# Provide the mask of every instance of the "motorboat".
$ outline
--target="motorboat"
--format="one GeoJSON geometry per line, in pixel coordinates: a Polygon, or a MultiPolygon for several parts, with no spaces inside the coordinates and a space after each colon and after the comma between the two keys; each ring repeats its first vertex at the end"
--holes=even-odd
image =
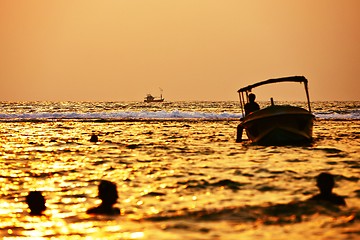
{"type": "Polygon", "coordinates": [[[161,94],[160,98],[157,98],[151,95],[152,94],[147,94],[144,100],[144,102],[150,103],[153,102],[163,102],[165,100],[162,96],[161,94]]]}
{"type": "Polygon", "coordinates": [[[150,94],[147,94],[145,98],[144,97],[144,102],[148,103],[157,102],[163,102],[165,100],[162,95],[162,89],[160,89],[161,93],[160,92],[160,97],[155,97],[150,94]]]}
{"type": "Polygon", "coordinates": [[[310,143],[312,140],[312,136],[313,122],[315,118],[311,111],[308,87],[308,80],[302,76],[292,76],[266,80],[241,88],[238,90],[242,115],[241,121],[237,128],[237,142],[242,141],[242,136],[244,128],[249,141],[261,145],[280,145],[303,144],[310,143]],[[295,82],[304,84],[307,101],[307,109],[297,106],[275,104],[273,98],[270,99],[270,105],[247,114],[245,112],[246,104],[249,103],[249,96],[253,89],[265,85],[278,83],[282,83],[285,82],[295,82]]]}

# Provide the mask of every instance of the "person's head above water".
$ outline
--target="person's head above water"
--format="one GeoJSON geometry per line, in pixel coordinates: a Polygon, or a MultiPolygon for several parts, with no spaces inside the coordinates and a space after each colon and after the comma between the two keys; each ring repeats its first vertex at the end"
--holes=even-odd
{"type": "Polygon", "coordinates": [[[256,98],[256,95],[252,93],[250,93],[248,97],[249,97],[249,102],[254,102],[256,98]]]}
{"type": "Polygon", "coordinates": [[[96,134],[92,134],[90,140],[88,141],[93,142],[95,143],[99,141],[98,136],[96,134]]]}
{"type": "Polygon", "coordinates": [[[102,201],[104,204],[108,204],[111,205],[115,204],[118,198],[118,194],[116,186],[116,184],[112,182],[106,180],[102,180],[99,185],[98,188],[98,196],[102,201]]]}
{"type": "Polygon", "coordinates": [[[92,214],[116,215],[120,214],[120,209],[118,208],[114,208],[113,205],[117,202],[118,196],[117,188],[115,183],[106,180],[102,180],[99,185],[98,188],[98,198],[102,200],[102,203],[97,207],[92,208],[87,210],[87,213],[92,214]]]}
{"type": "Polygon", "coordinates": [[[324,172],[319,174],[316,179],[317,183],[317,187],[318,187],[321,193],[325,194],[329,194],[332,192],[332,188],[333,190],[335,184],[334,177],[332,174],[324,172]]]}
{"type": "Polygon", "coordinates": [[[333,175],[329,173],[324,172],[319,174],[316,178],[316,180],[317,184],[316,184],[320,191],[320,193],[310,198],[309,200],[321,202],[327,202],[333,204],[342,206],[346,206],[346,202],[344,198],[332,192],[333,187],[334,189],[335,183],[334,177],[333,175]]]}
{"type": "Polygon", "coordinates": [[[37,191],[31,191],[26,197],[26,202],[28,205],[31,212],[29,213],[32,215],[42,215],[42,212],[46,210],[46,206],[45,205],[46,201],[41,192],[37,191]]]}

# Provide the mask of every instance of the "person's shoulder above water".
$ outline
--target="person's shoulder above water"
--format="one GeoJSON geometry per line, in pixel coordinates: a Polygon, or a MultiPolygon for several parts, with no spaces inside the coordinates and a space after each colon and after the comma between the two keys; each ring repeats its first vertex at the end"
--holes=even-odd
{"type": "Polygon", "coordinates": [[[333,188],[334,188],[335,184],[334,176],[332,174],[328,173],[320,173],[316,178],[317,185],[318,189],[319,187],[320,193],[308,199],[308,200],[313,201],[322,202],[326,202],[342,206],[346,206],[346,202],[344,198],[332,192],[333,188]]]}
{"type": "Polygon", "coordinates": [[[115,207],[107,208],[103,206],[100,205],[100,206],[88,209],[86,212],[88,214],[95,214],[112,215],[119,215],[120,213],[120,209],[115,207]]]}
{"type": "Polygon", "coordinates": [[[326,195],[318,194],[308,199],[310,201],[322,202],[326,202],[337,205],[342,206],[346,206],[346,203],[343,197],[333,193],[334,194],[328,195],[326,195]]]}

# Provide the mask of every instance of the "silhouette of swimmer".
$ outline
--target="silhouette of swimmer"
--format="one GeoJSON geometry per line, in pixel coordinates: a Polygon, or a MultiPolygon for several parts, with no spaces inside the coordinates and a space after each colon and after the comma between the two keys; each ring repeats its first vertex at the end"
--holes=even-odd
{"type": "Polygon", "coordinates": [[[337,205],[346,206],[346,202],[345,202],[344,198],[334,193],[332,193],[332,190],[335,184],[334,177],[332,174],[328,173],[320,173],[317,177],[317,187],[319,188],[320,192],[320,193],[310,198],[309,200],[316,201],[322,201],[331,203],[337,205]]]}
{"type": "Polygon", "coordinates": [[[41,192],[37,191],[30,191],[28,195],[26,197],[26,203],[28,204],[30,211],[30,215],[39,216],[43,214],[43,211],[47,210],[45,205],[46,201],[41,192]]]}
{"type": "Polygon", "coordinates": [[[98,136],[94,134],[93,134],[90,139],[90,142],[98,142],[98,136]]]}
{"type": "Polygon", "coordinates": [[[118,208],[114,208],[113,205],[117,202],[118,196],[117,188],[115,183],[106,180],[102,180],[99,185],[98,188],[98,196],[102,201],[102,203],[97,207],[91,208],[87,210],[88,215],[89,214],[95,214],[112,215],[116,215],[120,214],[120,209],[118,208]]]}

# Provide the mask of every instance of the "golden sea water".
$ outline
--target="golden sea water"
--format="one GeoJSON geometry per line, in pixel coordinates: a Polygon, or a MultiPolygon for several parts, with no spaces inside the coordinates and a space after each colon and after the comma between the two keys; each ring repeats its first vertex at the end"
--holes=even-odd
{"type": "Polygon", "coordinates": [[[2,102],[0,110],[0,236],[7,239],[216,239],[360,239],[360,106],[359,102],[315,102],[312,106],[316,119],[314,127],[314,143],[308,146],[258,146],[246,141],[236,144],[235,135],[240,111],[236,102],[185,102],[153,104],[108,102],[100,103],[58,102],[2,102]],[[86,210],[100,203],[97,197],[97,185],[102,179],[116,182],[119,195],[117,206],[121,209],[121,216],[95,216],[86,214],[86,210]],[[329,172],[335,175],[336,183],[334,192],[345,197],[348,207],[339,207],[313,204],[305,201],[318,192],[314,177],[321,172],[329,172]],[[44,216],[30,216],[25,201],[25,196],[32,190],[42,191],[45,196],[47,209],[44,216]],[[91,134],[99,135],[99,142],[93,143],[89,141],[91,134]]]}

